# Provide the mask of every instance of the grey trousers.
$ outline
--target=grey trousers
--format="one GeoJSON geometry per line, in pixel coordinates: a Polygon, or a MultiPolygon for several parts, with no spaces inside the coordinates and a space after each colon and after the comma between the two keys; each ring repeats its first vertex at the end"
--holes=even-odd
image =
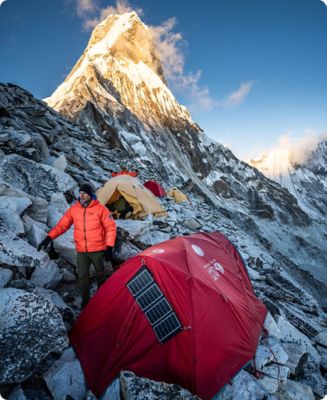
{"type": "Polygon", "coordinates": [[[89,286],[89,281],[90,279],[89,274],[89,270],[92,263],[94,267],[96,272],[96,277],[98,288],[103,284],[105,280],[104,269],[104,260],[103,256],[104,254],[104,250],[100,251],[92,252],[77,252],[77,265],[78,281],[78,285],[82,298],[82,308],[88,303],[90,295],[89,286]]]}

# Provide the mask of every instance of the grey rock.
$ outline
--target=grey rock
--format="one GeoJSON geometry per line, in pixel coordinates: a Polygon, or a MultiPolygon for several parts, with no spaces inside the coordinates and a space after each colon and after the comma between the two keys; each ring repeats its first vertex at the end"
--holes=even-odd
{"type": "MultiPolygon", "coordinates": [[[[74,228],[72,227],[59,237],[55,239],[54,244],[56,251],[61,254],[62,257],[72,265],[76,266],[76,254],[74,238],[74,233],[73,235],[74,228]]],[[[54,193],[51,197],[47,215],[48,225],[52,228],[58,223],[60,219],[69,207],[67,202],[65,198],[62,193],[54,193]]]]}
{"type": "Polygon", "coordinates": [[[9,269],[5,269],[7,268],[0,267],[0,289],[4,288],[12,278],[13,276],[13,272],[9,269]]]}
{"type": "Polygon", "coordinates": [[[238,399],[247,400],[263,400],[266,394],[265,390],[258,384],[259,380],[257,380],[251,375],[242,369],[237,375],[233,378],[232,385],[226,385],[218,394],[214,396],[212,400],[234,400],[238,399]]]}
{"type": "Polygon", "coordinates": [[[170,235],[167,233],[159,231],[154,230],[140,235],[135,236],[134,240],[139,243],[143,244],[147,247],[166,241],[170,239],[170,235]]]}
{"type": "Polygon", "coordinates": [[[275,365],[277,364],[272,364],[262,368],[263,373],[268,376],[280,382],[281,383],[286,383],[289,375],[289,368],[285,366],[275,365]]]}
{"type": "Polygon", "coordinates": [[[278,339],[280,338],[280,329],[279,329],[277,324],[271,314],[268,312],[264,323],[264,327],[268,332],[269,337],[274,337],[278,339]]]}
{"type": "Polygon", "coordinates": [[[23,278],[23,279],[12,280],[8,285],[8,287],[19,289],[32,293],[34,293],[35,289],[35,284],[33,283],[29,280],[23,278]]]}
{"type": "Polygon", "coordinates": [[[29,244],[34,247],[37,248],[38,244],[44,239],[47,234],[48,229],[46,225],[40,222],[34,220],[30,217],[26,215],[25,215],[22,220],[23,220],[25,232],[25,235],[27,239],[29,244]]]}
{"type": "Polygon", "coordinates": [[[117,243],[116,244],[116,245],[113,252],[114,258],[117,263],[121,263],[127,260],[140,252],[140,249],[133,244],[127,241],[121,241],[117,243]]]}
{"type": "Polygon", "coordinates": [[[32,203],[25,212],[36,220],[42,222],[46,222],[47,201],[38,197],[33,196],[29,195],[22,190],[13,186],[12,186],[10,182],[5,182],[0,180],[0,195],[3,196],[29,198],[32,203]]]}
{"type": "Polygon", "coordinates": [[[296,343],[300,346],[303,346],[304,349],[313,356],[319,366],[320,362],[320,358],[317,350],[313,347],[311,342],[307,336],[306,336],[281,316],[277,316],[277,324],[280,330],[281,334],[281,338],[282,342],[287,342],[296,343]]]}
{"type": "Polygon", "coordinates": [[[321,399],[326,395],[327,391],[327,381],[321,375],[319,371],[314,372],[306,373],[304,376],[296,378],[297,381],[303,384],[311,387],[313,393],[320,399],[321,399]]]}
{"type": "MultiPolygon", "coordinates": [[[[304,346],[300,346],[296,343],[292,342],[294,343],[283,343],[283,347],[286,352],[288,355],[288,360],[286,364],[289,368],[292,374],[294,374],[298,373],[299,369],[299,365],[302,365],[301,360],[304,357],[308,354],[307,350],[304,346]]],[[[302,370],[301,373],[303,372],[302,370]]]]}
{"type": "Polygon", "coordinates": [[[75,189],[76,182],[67,174],[57,169],[44,164],[37,163],[20,156],[12,154],[0,160],[0,180],[7,182],[16,188],[21,190],[30,195],[36,197],[40,197],[48,201],[50,201],[52,194],[58,192],[64,192],[75,189]]]}
{"type": "Polygon", "coordinates": [[[47,223],[49,227],[53,228],[58,222],[63,215],[67,210],[69,206],[65,197],[62,193],[53,193],[51,196],[50,202],[48,207],[47,218],[47,223]]]}
{"type": "Polygon", "coordinates": [[[265,280],[265,276],[261,275],[256,271],[250,267],[249,266],[245,267],[247,268],[248,273],[251,280],[252,281],[261,281],[265,280]]]}
{"type": "Polygon", "coordinates": [[[27,198],[20,197],[16,197],[0,196],[0,218],[7,228],[17,235],[21,235],[24,234],[24,225],[20,217],[20,216],[27,207],[32,204],[31,200],[27,198]]]}
{"type": "Polygon", "coordinates": [[[5,289],[0,289],[0,349],[1,354],[0,365],[0,384],[15,383],[21,382],[31,376],[39,364],[52,352],[61,353],[68,343],[65,327],[60,314],[56,307],[46,299],[18,289],[9,288],[5,289]]]}
{"type": "Polygon", "coordinates": [[[26,396],[25,395],[23,390],[20,385],[18,385],[14,387],[6,397],[7,400],[27,400],[26,396]]]}
{"type": "Polygon", "coordinates": [[[54,159],[50,164],[51,165],[56,168],[64,172],[67,167],[67,160],[65,155],[63,154],[62,153],[59,157],[54,159]]]}
{"type": "Polygon", "coordinates": [[[135,220],[116,220],[116,224],[118,229],[121,231],[123,236],[127,238],[133,239],[137,236],[139,236],[146,233],[150,231],[150,228],[152,224],[151,221],[147,220],[143,221],[135,220]]]}
{"type": "Polygon", "coordinates": [[[314,342],[326,348],[327,348],[327,335],[321,332],[315,337],[313,338],[314,342]]]}
{"type": "Polygon", "coordinates": [[[68,283],[76,282],[76,276],[71,272],[64,268],[61,272],[62,272],[62,281],[68,283]]]}
{"type": "Polygon", "coordinates": [[[293,380],[288,380],[286,384],[281,387],[281,391],[279,393],[279,398],[282,400],[315,400],[312,390],[309,386],[300,383],[293,380]]]}
{"type": "Polygon", "coordinates": [[[322,368],[326,371],[327,369],[327,349],[323,347],[319,346],[317,346],[317,348],[318,352],[321,357],[321,364],[320,364],[322,368]]]}
{"type": "Polygon", "coordinates": [[[272,353],[268,347],[267,346],[259,345],[256,352],[255,357],[255,365],[257,370],[261,370],[265,365],[272,361],[274,357],[272,353]]]}
{"type": "Polygon", "coordinates": [[[4,225],[2,225],[0,220],[0,263],[23,268],[29,268],[46,265],[49,259],[47,254],[43,252],[37,252],[37,250],[26,242],[18,237],[4,225]]]}
{"type": "Polygon", "coordinates": [[[50,261],[49,263],[41,267],[37,267],[33,273],[31,277],[31,280],[36,286],[48,288],[55,288],[58,284],[62,278],[62,274],[60,272],[58,267],[54,261],[50,261]]]}
{"type": "Polygon", "coordinates": [[[197,231],[201,229],[202,225],[199,221],[193,218],[187,218],[189,219],[185,219],[183,223],[186,227],[193,231],[197,231]]]}
{"type": "Polygon", "coordinates": [[[76,358],[72,360],[72,353],[69,348],[68,355],[64,353],[60,359],[55,362],[43,376],[44,379],[54,399],[59,400],[65,400],[67,395],[71,396],[75,400],[84,400],[86,395],[86,388],[85,379],[79,362],[76,358]]]}
{"type": "Polygon", "coordinates": [[[117,377],[112,383],[105,391],[103,395],[100,398],[100,400],[121,400],[120,391],[120,381],[117,377]]]}
{"type": "Polygon", "coordinates": [[[265,393],[271,394],[275,394],[279,389],[279,384],[280,386],[279,380],[273,377],[263,375],[262,379],[258,379],[258,383],[260,387],[264,390],[265,393]]]}
{"type": "Polygon", "coordinates": [[[53,303],[58,309],[62,314],[65,313],[72,313],[71,309],[64,301],[59,295],[58,293],[52,290],[38,287],[36,287],[34,293],[35,294],[42,297],[47,299],[53,303]]]}
{"type": "Polygon", "coordinates": [[[163,382],[156,382],[146,378],[137,377],[134,373],[126,371],[122,371],[120,374],[120,383],[122,396],[122,400],[154,400],[160,398],[170,398],[176,400],[187,400],[195,399],[200,400],[198,396],[195,396],[186,390],[182,388],[177,385],[167,384],[163,382]]]}
{"type": "Polygon", "coordinates": [[[288,359],[288,355],[285,351],[281,343],[277,339],[273,338],[267,338],[262,341],[262,342],[269,350],[273,357],[272,361],[280,365],[284,365],[287,363],[288,359]]]}

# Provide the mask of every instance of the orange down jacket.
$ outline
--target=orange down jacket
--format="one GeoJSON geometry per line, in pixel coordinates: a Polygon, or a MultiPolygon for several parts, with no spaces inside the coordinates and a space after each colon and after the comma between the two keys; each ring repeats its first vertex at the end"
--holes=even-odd
{"type": "Polygon", "coordinates": [[[92,252],[104,250],[109,246],[114,247],[116,236],[116,224],[109,210],[97,200],[92,200],[88,207],[83,207],[78,200],[71,208],[69,208],[55,227],[47,234],[53,240],[68,230],[73,223],[74,225],[74,238],[77,252],[92,252]]]}

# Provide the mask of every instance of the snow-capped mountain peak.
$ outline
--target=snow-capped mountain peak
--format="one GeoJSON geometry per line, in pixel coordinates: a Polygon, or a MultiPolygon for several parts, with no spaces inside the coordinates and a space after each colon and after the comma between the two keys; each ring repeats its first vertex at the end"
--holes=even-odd
{"type": "Polygon", "coordinates": [[[179,104],[166,84],[161,63],[156,50],[151,30],[140,19],[134,11],[120,15],[110,15],[94,29],[87,47],[75,66],[62,85],[46,100],[48,104],[69,118],[74,120],[90,101],[101,112],[115,116],[124,114],[127,108],[136,118],[135,125],[139,119],[150,131],[164,128],[201,131],[192,120],[186,108],[179,104]]]}
{"type": "Polygon", "coordinates": [[[326,155],[327,143],[326,139],[322,138],[320,142],[316,144],[311,148],[307,148],[304,157],[302,152],[302,157],[299,157],[300,153],[289,147],[285,148],[279,147],[249,162],[250,165],[256,168],[269,178],[277,182],[295,196],[299,204],[312,218],[320,220],[322,216],[325,216],[327,212],[327,207],[325,199],[325,191],[327,188],[326,170],[327,172],[327,159],[326,155]]]}

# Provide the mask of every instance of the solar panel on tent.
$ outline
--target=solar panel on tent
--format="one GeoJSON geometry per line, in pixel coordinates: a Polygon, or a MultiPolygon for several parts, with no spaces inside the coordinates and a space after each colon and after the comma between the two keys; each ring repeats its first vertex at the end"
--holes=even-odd
{"type": "Polygon", "coordinates": [[[160,343],[164,343],[181,330],[182,326],[176,314],[166,298],[153,278],[153,277],[149,270],[144,265],[127,284],[127,287],[146,316],[152,327],[160,343]]]}

